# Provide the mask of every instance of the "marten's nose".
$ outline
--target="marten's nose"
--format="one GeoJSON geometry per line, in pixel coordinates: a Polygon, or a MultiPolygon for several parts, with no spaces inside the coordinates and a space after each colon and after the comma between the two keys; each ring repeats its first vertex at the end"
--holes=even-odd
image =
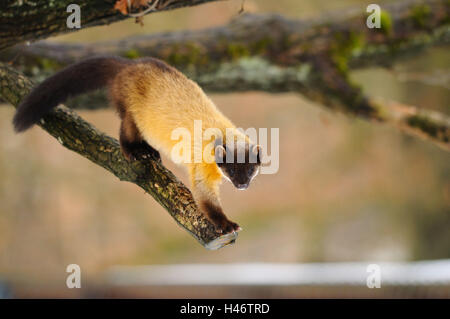
{"type": "Polygon", "coordinates": [[[239,183],[241,184],[237,184],[237,188],[240,190],[244,190],[248,188],[248,183],[241,183],[243,184],[239,183]]]}

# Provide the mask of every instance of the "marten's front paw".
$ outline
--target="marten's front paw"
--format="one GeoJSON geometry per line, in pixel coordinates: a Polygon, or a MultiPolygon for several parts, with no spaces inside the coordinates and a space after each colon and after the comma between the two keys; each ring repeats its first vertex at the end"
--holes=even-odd
{"type": "Polygon", "coordinates": [[[128,161],[132,162],[134,161],[143,159],[143,160],[152,158],[153,159],[157,161],[161,162],[161,158],[159,152],[143,141],[142,143],[138,143],[131,145],[130,145],[126,148],[122,147],[122,150],[124,155],[128,161]]]}
{"type": "Polygon", "coordinates": [[[230,233],[234,231],[240,231],[241,227],[237,224],[229,220],[223,212],[222,209],[219,205],[215,204],[210,201],[203,201],[200,206],[203,211],[209,219],[215,226],[217,232],[225,234],[230,233]]]}
{"type": "Polygon", "coordinates": [[[216,222],[217,231],[220,233],[226,234],[232,232],[236,232],[242,230],[240,226],[238,224],[231,221],[227,219],[224,219],[217,223],[216,222]]]}

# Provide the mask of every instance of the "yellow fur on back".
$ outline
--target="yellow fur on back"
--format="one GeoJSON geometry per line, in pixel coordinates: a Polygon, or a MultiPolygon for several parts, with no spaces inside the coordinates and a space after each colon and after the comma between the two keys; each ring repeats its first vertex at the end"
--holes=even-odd
{"type": "Polygon", "coordinates": [[[202,120],[203,130],[210,127],[220,128],[225,135],[225,128],[236,128],[216,107],[196,83],[190,80],[181,73],[175,70],[171,72],[163,71],[150,64],[140,64],[133,67],[133,72],[139,73],[139,77],[142,81],[131,81],[127,83],[129,95],[127,103],[139,130],[149,144],[163,151],[170,151],[177,141],[172,141],[170,137],[173,130],[180,127],[187,128],[193,137],[194,120],[202,120]]]}
{"type": "MultiPolygon", "coordinates": [[[[155,148],[169,156],[172,149],[179,141],[171,139],[172,131],[178,128],[185,128],[189,130],[193,139],[194,133],[194,120],[202,120],[202,134],[206,128],[216,128],[220,129],[225,140],[226,128],[230,128],[239,134],[244,135],[237,130],[232,122],[221,113],[198,85],[175,69],[166,70],[152,64],[137,64],[124,70],[118,77],[118,89],[128,92],[125,103],[144,139],[155,148]]],[[[202,174],[208,175],[208,180],[216,180],[222,178],[216,164],[199,163],[195,166],[201,166],[202,174]]],[[[191,163],[194,162],[194,144],[192,140],[191,163]]],[[[204,140],[203,147],[209,142],[204,140]]]]}

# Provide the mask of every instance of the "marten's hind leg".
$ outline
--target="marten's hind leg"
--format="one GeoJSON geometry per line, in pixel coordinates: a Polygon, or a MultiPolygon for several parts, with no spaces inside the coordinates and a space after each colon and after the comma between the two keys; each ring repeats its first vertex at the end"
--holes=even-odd
{"type": "Polygon", "coordinates": [[[120,143],[122,151],[124,155],[128,160],[133,161],[142,158],[144,159],[150,157],[157,160],[161,161],[159,152],[151,146],[144,140],[139,132],[133,119],[129,113],[125,112],[122,117],[120,132],[120,143]]]}

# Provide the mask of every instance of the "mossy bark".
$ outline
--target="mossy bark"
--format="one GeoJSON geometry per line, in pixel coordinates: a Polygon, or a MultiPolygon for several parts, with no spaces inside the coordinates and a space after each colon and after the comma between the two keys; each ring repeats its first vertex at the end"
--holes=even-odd
{"type": "MultiPolygon", "coordinates": [[[[129,18],[113,8],[116,0],[79,0],[74,2],[73,0],[3,0],[0,5],[0,50],[15,44],[25,41],[32,41],[63,33],[76,31],[79,29],[69,29],[66,24],[67,18],[71,13],[66,12],[68,5],[74,3],[80,6],[81,12],[81,27],[85,28],[98,25],[103,25],[129,18]]],[[[159,4],[154,12],[201,4],[203,3],[218,0],[160,0],[159,4]]]]}
{"type": "MultiPolygon", "coordinates": [[[[214,226],[198,209],[190,191],[168,170],[158,161],[150,159],[130,162],[123,157],[117,140],[104,134],[85,121],[73,111],[61,106],[41,120],[40,126],[55,138],[65,147],[80,154],[109,171],[123,181],[131,182],[139,186],[156,199],[171,215],[175,220],[198,240],[201,244],[210,249],[216,249],[233,242],[238,236],[234,233],[223,236],[216,230],[214,226]]],[[[0,96],[6,101],[15,106],[29,93],[33,85],[31,81],[16,70],[0,62],[0,96]]]]}
{"type": "Polygon", "coordinates": [[[296,66],[309,62],[317,56],[330,56],[339,69],[344,72],[350,68],[378,65],[387,65],[404,56],[412,54],[431,45],[450,43],[450,3],[446,0],[430,0],[422,1],[420,6],[416,0],[406,0],[383,6],[381,29],[369,29],[366,25],[366,11],[342,12],[311,21],[291,20],[279,15],[260,15],[244,14],[234,19],[228,25],[209,29],[155,34],[128,38],[118,41],[90,44],[76,44],[64,45],[53,43],[40,43],[30,47],[21,46],[14,50],[20,50],[24,60],[35,58],[38,65],[41,58],[65,64],[96,54],[112,54],[132,58],[147,56],[158,57],[181,69],[193,72],[202,72],[220,67],[224,62],[232,62],[245,57],[259,57],[281,66],[296,66]],[[423,7],[427,8],[426,15],[417,22],[417,10],[423,7]]]}

